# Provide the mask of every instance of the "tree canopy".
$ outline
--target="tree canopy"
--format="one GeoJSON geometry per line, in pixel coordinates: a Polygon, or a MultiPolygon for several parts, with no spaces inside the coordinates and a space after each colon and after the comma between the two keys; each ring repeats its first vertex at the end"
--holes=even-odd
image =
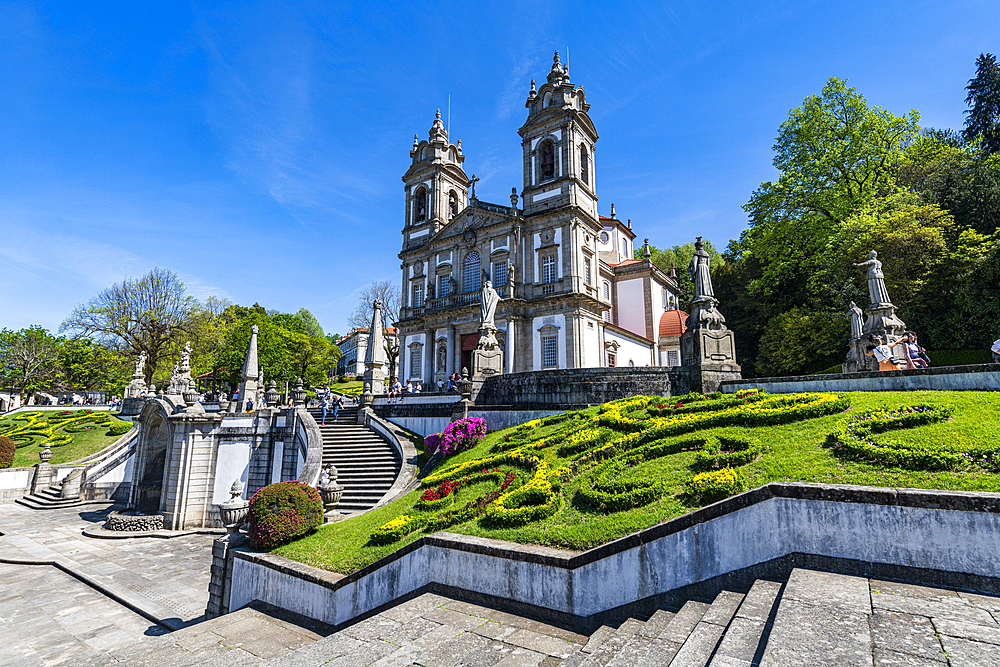
{"type": "Polygon", "coordinates": [[[981,149],[984,157],[1000,153],[1000,68],[993,54],[986,53],[979,56],[976,62],[976,76],[968,82],[966,103],[971,107],[967,112],[964,134],[965,138],[971,141],[978,138],[981,142],[981,149]]]}

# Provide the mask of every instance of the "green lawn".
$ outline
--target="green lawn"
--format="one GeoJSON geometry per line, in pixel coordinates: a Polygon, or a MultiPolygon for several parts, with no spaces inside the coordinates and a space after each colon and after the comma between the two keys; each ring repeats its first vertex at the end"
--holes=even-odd
{"type": "MultiPolygon", "coordinates": [[[[983,463],[988,467],[937,471],[899,468],[863,460],[833,446],[831,435],[839,423],[862,411],[920,405],[953,407],[952,416],[945,421],[891,431],[875,438],[892,437],[905,446],[945,447],[956,451],[999,444],[995,436],[1000,430],[1000,392],[934,392],[847,393],[851,406],[847,411],[775,426],[739,427],[734,425],[697,429],[659,439],[655,443],[687,442],[708,435],[752,438],[764,445],[758,459],[741,467],[751,488],[773,481],[795,481],[879,486],[999,492],[1000,484],[999,463],[983,463]]],[[[560,507],[550,516],[518,526],[503,526],[483,516],[445,528],[452,532],[581,551],[648,527],[706,504],[686,494],[685,483],[704,468],[698,465],[694,448],[639,461],[626,469],[621,478],[626,482],[643,477],[665,483],[665,492],[648,504],[617,511],[594,505],[584,498],[579,489],[598,459],[588,465],[587,457],[561,448],[567,432],[593,427],[597,407],[583,411],[581,419],[536,427],[522,442],[545,444],[529,451],[553,468],[576,465],[558,490],[560,507]],[[547,444],[545,435],[559,435],[547,444]]],[[[387,555],[427,533],[418,530],[389,545],[374,545],[368,539],[374,529],[401,515],[423,515],[413,507],[430,484],[376,511],[329,526],[274,551],[293,560],[347,574],[387,555]]],[[[431,478],[455,464],[494,455],[515,429],[488,434],[477,447],[448,459],[431,478]]],[[[458,489],[454,507],[461,507],[490,491],[491,485],[480,483],[458,489]]],[[[520,478],[513,488],[532,479],[531,468],[503,463],[502,468],[517,470],[520,478]]],[[[647,419],[650,415],[643,408],[630,414],[632,419],[647,419]]],[[[653,429],[653,420],[641,421],[639,429],[653,429]]],[[[605,432],[617,438],[622,432],[605,428],[605,432]]],[[[689,410],[698,404],[692,403],[681,410],[689,410]]],[[[469,472],[480,470],[478,463],[469,472]]],[[[665,403],[677,399],[657,399],[665,403]]]]}
{"type": "Polygon", "coordinates": [[[109,416],[107,412],[76,409],[75,410],[26,412],[0,419],[0,435],[7,435],[13,438],[17,445],[13,467],[28,467],[40,462],[39,455],[46,440],[50,442],[53,456],[49,463],[56,464],[70,462],[94,454],[121,437],[112,433],[108,423],[126,424],[121,420],[109,416]]]}
{"type": "Polygon", "coordinates": [[[353,381],[353,380],[345,383],[335,382],[330,385],[331,390],[346,396],[360,396],[363,389],[363,383],[361,380],[353,381]]]}

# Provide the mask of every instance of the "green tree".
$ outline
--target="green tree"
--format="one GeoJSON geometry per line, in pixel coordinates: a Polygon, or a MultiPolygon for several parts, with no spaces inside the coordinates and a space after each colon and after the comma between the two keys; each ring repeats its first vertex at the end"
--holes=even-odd
{"type": "Polygon", "coordinates": [[[1000,68],[993,54],[986,53],[979,56],[976,61],[976,77],[970,80],[966,89],[968,93],[966,101],[971,108],[966,112],[967,116],[963,135],[970,141],[978,137],[981,141],[981,150],[984,157],[1000,153],[1000,68]]]}
{"type": "Polygon", "coordinates": [[[62,382],[70,388],[83,390],[121,392],[130,379],[132,369],[128,361],[121,353],[98,344],[92,338],[78,338],[61,341],[59,345],[59,362],[62,382]]]}
{"type": "Polygon", "coordinates": [[[172,346],[183,345],[184,338],[192,334],[197,301],[187,294],[183,283],[173,271],[155,268],[147,274],[136,279],[128,278],[103,291],[86,303],[77,306],[60,327],[60,332],[68,332],[76,336],[95,336],[101,343],[137,357],[142,352],[146,353],[145,380],[151,382],[158,365],[172,346]]]}
{"type": "Polygon", "coordinates": [[[760,350],[756,362],[756,371],[761,375],[780,375],[818,372],[842,360],[849,336],[849,323],[842,313],[827,311],[809,311],[796,307],[769,320],[760,344],[760,350]]]}
{"type": "Polygon", "coordinates": [[[6,383],[19,393],[22,405],[26,404],[29,396],[34,392],[49,390],[55,387],[60,377],[59,360],[59,350],[60,340],[40,326],[34,325],[18,331],[3,329],[0,333],[0,374],[6,383]]]}
{"type": "Polygon", "coordinates": [[[779,300],[786,310],[807,300],[806,286],[810,276],[822,266],[823,256],[830,234],[859,210],[877,198],[897,192],[896,172],[904,150],[919,133],[917,110],[901,117],[870,104],[853,88],[848,88],[844,80],[830,78],[820,96],[808,96],[800,107],[792,110],[779,131],[773,163],[780,173],[777,182],[763,182],[744,207],[750,218],[751,227],[728,249],[735,259],[753,255],[760,263],[761,275],[751,286],[751,293],[779,300]]]}

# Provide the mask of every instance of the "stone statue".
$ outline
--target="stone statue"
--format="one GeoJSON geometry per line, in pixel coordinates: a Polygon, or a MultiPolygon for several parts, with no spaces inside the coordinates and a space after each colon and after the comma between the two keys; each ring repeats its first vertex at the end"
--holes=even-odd
{"type": "Polygon", "coordinates": [[[140,377],[144,376],[144,369],[146,362],[147,357],[145,351],[141,351],[139,356],[136,362],[134,373],[135,377],[140,377]]]}
{"type": "Polygon", "coordinates": [[[710,258],[707,252],[703,248],[702,237],[698,236],[695,245],[696,251],[688,267],[688,274],[694,285],[694,295],[695,299],[706,296],[710,297],[714,297],[714,293],[711,281],[710,270],[710,258]]]}
{"type": "Polygon", "coordinates": [[[190,341],[186,341],[185,345],[182,352],[180,366],[182,370],[190,369],[190,362],[191,348],[190,341]]]}
{"type": "Polygon", "coordinates": [[[877,252],[873,250],[868,253],[868,260],[861,263],[854,263],[854,267],[867,267],[867,276],[871,305],[884,304],[891,304],[885,284],[882,268],[882,262],[877,259],[877,252]]]}
{"type": "Polygon", "coordinates": [[[848,313],[851,323],[851,339],[860,339],[863,334],[863,313],[855,302],[851,301],[848,313]]]}
{"type": "Polygon", "coordinates": [[[494,319],[496,307],[500,299],[498,294],[492,285],[491,280],[486,280],[483,285],[481,292],[481,328],[486,327],[491,329],[495,329],[494,319]]]}
{"type": "Polygon", "coordinates": [[[452,276],[448,276],[448,283],[449,286],[448,291],[448,295],[453,295],[457,294],[457,280],[452,276]]]}

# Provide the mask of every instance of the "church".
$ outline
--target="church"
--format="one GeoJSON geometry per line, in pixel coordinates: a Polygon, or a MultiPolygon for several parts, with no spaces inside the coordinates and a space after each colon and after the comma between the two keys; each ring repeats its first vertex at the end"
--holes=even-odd
{"type": "Polygon", "coordinates": [[[520,195],[513,187],[509,203],[487,203],[476,198],[474,176],[470,180],[463,167],[465,156],[460,142],[450,143],[439,110],[425,141],[414,135],[410,167],[403,176],[406,203],[401,253],[403,304],[398,322],[400,341],[399,378],[434,384],[463,368],[473,370],[473,352],[480,340],[480,292],[487,279],[501,298],[495,312],[496,339],[503,357],[500,373],[616,366],[680,366],[680,338],[688,315],[678,310],[679,287],[673,270],[668,275],[651,263],[647,244],[639,259],[634,258],[635,233],[630,220],[620,220],[612,203],[608,217],[598,213],[596,154],[597,131],[589,116],[584,89],[573,84],[557,53],[546,81],[537,90],[533,79],[526,103],[528,118],[519,131],[523,155],[523,183],[520,195]]]}

